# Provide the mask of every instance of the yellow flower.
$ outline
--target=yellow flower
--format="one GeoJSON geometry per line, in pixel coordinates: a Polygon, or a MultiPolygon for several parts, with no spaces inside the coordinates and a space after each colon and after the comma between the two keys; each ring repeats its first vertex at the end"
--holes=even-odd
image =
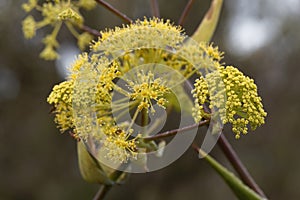
{"type": "Polygon", "coordinates": [[[139,106],[138,107],[139,110],[146,108],[148,112],[148,107],[151,107],[151,112],[155,112],[152,105],[152,100],[156,101],[158,105],[164,108],[164,106],[167,101],[167,100],[163,98],[166,94],[170,92],[168,87],[166,87],[164,81],[160,78],[154,78],[154,75],[151,71],[146,74],[142,72],[138,73],[136,78],[136,82],[129,80],[129,88],[132,92],[130,94],[130,99],[138,101],[139,106]]]}
{"type": "Polygon", "coordinates": [[[72,9],[72,8],[69,7],[61,11],[58,15],[58,19],[63,21],[67,20],[71,20],[79,24],[82,24],[83,20],[82,16],[77,12],[72,9]]]}
{"type": "Polygon", "coordinates": [[[105,133],[108,135],[105,140],[104,143],[105,150],[109,153],[105,156],[115,162],[122,163],[126,163],[130,158],[135,159],[136,159],[137,153],[136,141],[137,137],[131,140],[128,139],[129,135],[124,132],[124,130],[119,129],[115,127],[110,128],[110,129],[109,133],[105,133]]]}
{"type": "Polygon", "coordinates": [[[78,39],[78,46],[82,49],[92,40],[92,36],[86,33],[80,34],[77,32],[76,27],[79,28],[82,26],[84,19],[80,12],[80,8],[87,9],[91,9],[95,7],[96,3],[94,0],[88,0],[70,1],[64,0],[46,1],[39,5],[38,6],[37,0],[30,0],[22,5],[23,9],[27,12],[34,10],[38,11],[42,15],[42,19],[36,23],[31,15],[27,17],[22,23],[24,36],[27,40],[35,36],[36,30],[46,26],[51,26],[53,29],[52,33],[46,36],[43,40],[46,46],[43,52],[41,52],[41,58],[48,60],[53,60],[59,57],[55,50],[59,45],[56,40],[56,38],[60,30],[62,23],[65,23],[70,32],[78,39]]]}
{"type": "Polygon", "coordinates": [[[215,60],[219,62],[219,61],[223,59],[223,57],[224,53],[219,51],[218,47],[213,47],[213,44],[209,44],[209,45],[205,43],[201,42],[203,43],[200,43],[200,48],[202,48],[205,53],[210,57],[215,60]]]}
{"type": "Polygon", "coordinates": [[[73,120],[72,95],[74,87],[73,82],[73,81],[66,81],[54,86],[52,91],[47,99],[48,103],[54,106],[55,110],[54,109],[55,117],[55,121],[60,129],[61,132],[74,128],[73,122],[73,120]]]}
{"type": "MultiPolygon", "coordinates": [[[[115,50],[124,49],[124,40],[128,39],[136,42],[137,34],[146,47],[150,41],[155,45],[163,47],[170,45],[176,45],[184,40],[185,36],[183,36],[180,29],[171,25],[170,21],[164,22],[158,19],[146,20],[118,29],[107,31],[102,39],[93,45],[94,52],[89,55],[86,52],[80,55],[71,68],[69,81],[54,88],[48,99],[49,103],[54,104],[56,116],[55,120],[58,124],[61,130],[64,131],[70,128],[76,133],[76,136],[84,140],[91,137],[103,144],[107,152],[107,156],[112,160],[119,162],[126,162],[131,158],[135,159],[137,154],[137,137],[131,136],[132,132],[131,126],[137,118],[135,117],[132,122],[123,121],[125,127],[120,127],[120,123],[116,126],[114,117],[118,117],[112,115],[112,103],[119,110],[125,109],[128,104],[124,103],[124,98],[130,100],[129,105],[136,106],[136,114],[145,108],[151,107],[153,112],[152,102],[156,102],[160,106],[164,108],[167,102],[166,95],[172,82],[166,83],[162,78],[156,77],[151,69],[145,73],[142,71],[133,79],[126,79],[128,90],[120,87],[116,84],[116,80],[120,79],[127,72],[142,62],[149,63],[153,63],[153,58],[158,58],[154,61],[160,63],[165,63],[167,59],[158,55],[165,55],[163,51],[154,49],[150,50],[142,49],[126,53],[116,60],[112,61],[106,56],[115,50]],[[113,92],[118,92],[126,96],[118,102],[112,101],[113,92]],[[159,38],[164,44],[159,44],[153,37],[161,36],[160,33],[164,33],[164,36],[159,38]],[[98,48],[102,48],[102,44],[107,47],[104,54],[98,52],[98,48]],[[89,115],[89,108],[95,113],[95,119],[89,115]],[[65,96],[65,91],[74,90],[67,96],[65,96]],[[76,109],[82,108],[82,111],[74,110],[74,105],[76,109]],[[141,31],[147,35],[139,35],[141,31]],[[60,98],[62,95],[69,100],[60,98]]],[[[53,52],[53,48],[49,48],[57,45],[55,38],[50,34],[44,41],[48,48],[48,52],[53,52]]],[[[79,36],[79,41],[85,43],[88,35],[84,34],[79,36]]],[[[126,41],[126,45],[134,45],[126,41]]],[[[44,56],[50,56],[46,52],[44,56]]]]}
{"type": "Polygon", "coordinates": [[[28,16],[23,20],[22,25],[23,32],[24,36],[26,39],[30,39],[34,37],[36,33],[36,23],[34,19],[30,14],[29,16],[28,16]]]}
{"type": "Polygon", "coordinates": [[[85,32],[81,34],[80,34],[77,39],[78,41],[77,40],[78,47],[82,50],[83,50],[89,45],[93,38],[94,37],[90,34],[85,32]]]}
{"type": "Polygon", "coordinates": [[[78,6],[83,8],[87,10],[91,10],[91,9],[95,8],[95,7],[97,4],[95,0],[79,0],[78,5],[78,6]]]}
{"type": "MultiPolygon", "coordinates": [[[[75,135],[84,141],[91,139],[102,145],[107,158],[118,163],[124,163],[131,159],[136,159],[137,153],[143,146],[139,148],[138,137],[133,134],[144,134],[133,127],[143,110],[150,108],[154,112],[154,103],[165,109],[174,101],[173,90],[175,86],[183,84],[189,77],[198,76],[192,92],[195,99],[195,105],[193,112],[194,119],[199,121],[203,118],[212,118],[210,111],[217,111],[223,123],[231,123],[233,132],[239,137],[240,133],[246,133],[248,124],[253,128],[262,124],[266,115],[264,111],[253,80],[245,76],[234,67],[224,67],[219,63],[223,55],[217,48],[210,45],[190,42],[182,32],[181,28],[174,26],[170,22],[156,19],[145,19],[123,27],[101,32],[102,38],[92,44],[90,54],[84,53],[80,55],[71,67],[69,80],[54,88],[47,101],[55,106],[55,120],[62,132],[72,128],[75,135]],[[133,118],[122,120],[123,113],[134,111],[133,118]],[[140,70],[138,66],[149,66],[145,69],[140,70]],[[167,69],[160,68],[161,65],[169,65],[167,69]],[[121,96],[118,100],[114,99],[114,95],[121,96]],[[208,110],[204,109],[204,104],[208,104],[208,110]],[[118,81],[125,84],[120,86],[118,81]]],[[[46,48],[43,55],[49,59],[55,57],[56,53],[53,48],[57,46],[55,30],[51,35],[44,40],[46,48]]],[[[84,46],[90,38],[88,34],[78,35],[79,46],[84,46]]],[[[178,91],[184,92],[184,88],[180,87],[178,91]]]]}
{"type": "Polygon", "coordinates": [[[22,4],[22,8],[27,12],[29,12],[36,7],[37,3],[37,0],[30,0],[26,3],[22,4]]]}
{"type": "Polygon", "coordinates": [[[209,113],[205,113],[203,105],[206,103],[210,104],[209,108],[211,109],[215,107],[219,109],[219,113],[224,124],[228,123],[232,124],[232,131],[236,134],[236,138],[239,138],[241,133],[245,135],[248,131],[248,124],[253,131],[260,125],[264,124],[264,119],[267,114],[264,110],[261,100],[257,92],[257,87],[254,82],[254,80],[246,76],[236,68],[231,66],[224,67],[220,66],[217,73],[211,73],[205,78],[202,77],[195,82],[195,88],[193,91],[195,99],[195,107],[193,110],[193,114],[196,121],[199,121],[209,113]],[[215,83],[220,82],[215,80],[218,78],[223,80],[223,87],[219,87],[215,83]],[[226,102],[221,102],[225,100],[224,96],[217,96],[223,94],[221,89],[225,89],[225,91],[227,98],[226,102]]]}
{"type": "Polygon", "coordinates": [[[58,58],[59,58],[59,57],[58,53],[54,50],[53,46],[47,45],[44,49],[40,54],[40,57],[46,60],[54,60],[58,58]]]}
{"type": "Polygon", "coordinates": [[[57,47],[56,48],[60,45],[59,44],[57,41],[55,36],[52,35],[54,34],[49,34],[51,35],[47,35],[43,40],[43,43],[47,46],[57,47]]]}
{"type": "Polygon", "coordinates": [[[165,21],[161,19],[154,18],[152,19],[145,19],[142,21],[138,20],[134,23],[125,26],[125,25],[121,28],[117,27],[113,30],[109,30],[101,32],[102,37],[91,47],[95,51],[102,51],[113,52],[121,49],[126,52],[129,50],[136,49],[137,47],[144,48],[153,48],[164,49],[168,46],[172,47],[176,47],[183,42],[185,37],[182,33],[182,28],[172,25],[169,20],[165,21]]]}

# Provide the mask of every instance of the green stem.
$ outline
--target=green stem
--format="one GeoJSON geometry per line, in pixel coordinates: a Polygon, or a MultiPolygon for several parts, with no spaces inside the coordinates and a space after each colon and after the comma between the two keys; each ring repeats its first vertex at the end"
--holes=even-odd
{"type": "MultiPolygon", "coordinates": [[[[101,185],[98,191],[94,197],[93,200],[103,200],[112,187],[114,185],[101,185]]],[[[116,170],[109,176],[110,180],[114,180],[116,183],[119,178],[124,172],[122,171],[116,170]]]]}
{"type": "Polygon", "coordinates": [[[62,25],[62,22],[59,22],[59,23],[55,25],[53,32],[51,34],[53,38],[56,38],[62,25]]]}
{"type": "Polygon", "coordinates": [[[126,132],[128,132],[129,133],[131,128],[135,122],[139,113],[139,111],[137,108],[132,118],[131,122],[128,127],[126,132]]]}
{"type": "Polygon", "coordinates": [[[145,107],[141,112],[141,125],[143,129],[142,135],[146,135],[147,130],[146,126],[147,127],[149,121],[148,120],[148,111],[145,107]]]}
{"type": "Polygon", "coordinates": [[[192,146],[196,151],[204,160],[208,162],[211,167],[219,174],[226,183],[232,190],[237,198],[240,200],[266,200],[266,198],[262,197],[250,188],[231,172],[219,163],[212,157],[202,150],[194,143],[192,146]]]}
{"type": "Polygon", "coordinates": [[[94,196],[93,200],[103,200],[104,198],[112,187],[111,185],[102,185],[99,189],[95,196],[94,196]]]}
{"type": "Polygon", "coordinates": [[[73,25],[69,22],[65,22],[66,25],[69,30],[74,37],[77,38],[79,37],[79,33],[74,29],[73,25]]]}
{"type": "Polygon", "coordinates": [[[258,185],[254,180],[240,159],[237,154],[234,150],[231,145],[226,138],[223,133],[219,136],[218,144],[224,153],[227,158],[230,162],[239,175],[242,181],[262,197],[266,198],[266,196],[259,186],[258,185]]]}

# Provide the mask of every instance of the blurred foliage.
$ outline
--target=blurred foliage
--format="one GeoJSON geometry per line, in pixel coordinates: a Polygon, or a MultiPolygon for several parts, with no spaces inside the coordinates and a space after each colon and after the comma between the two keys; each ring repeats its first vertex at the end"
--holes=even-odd
{"type": "MultiPolygon", "coordinates": [[[[53,85],[63,81],[55,67],[55,63],[41,60],[38,55],[43,47],[39,42],[43,35],[42,31],[38,33],[36,39],[26,41],[23,37],[21,30],[21,21],[26,16],[19,6],[24,2],[19,0],[14,1],[2,0],[0,4],[0,132],[1,139],[0,144],[0,200],[23,200],[48,199],[64,200],[71,199],[91,199],[97,190],[98,186],[92,186],[81,179],[77,163],[75,143],[68,135],[60,135],[53,122],[53,116],[49,114],[50,108],[46,103],[46,99],[53,85]]],[[[237,49],[233,50],[228,41],[230,30],[230,21],[235,17],[233,9],[238,0],[226,1],[213,41],[226,53],[225,62],[241,66],[240,70],[255,79],[264,102],[265,108],[268,113],[266,124],[244,138],[236,141],[233,134],[227,131],[229,139],[250,171],[257,182],[271,199],[300,199],[300,161],[296,153],[300,144],[300,140],[297,128],[300,106],[300,95],[298,87],[300,83],[299,53],[300,43],[300,16],[291,12],[287,15],[283,15],[286,9],[293,9],[288,7],[279,5],[274,10],[275,1],[260,1],[260,7],[253,16],[259,20],[269,17],[276,19],[277,32],[269,38],[269,42],[248,54],[236,54],[237,49]]],[[[207,163],[197,158],[192,150],[188,150],[186,154],[173,164],[166,168],[159,171],[145,174],[133,174],[125,185],[113,189],[106,199],[136,199],[151,200],[170,199],[174,200],[185,199],[234,199],[234,195],[228,187],[207,163]]],[[[121,24],[123,22],[100,6],[92,12],[88,13],[87,24],[99,30],[121,24]]],[[[135,18],[151,15],[149,1],[129,0],[122,4],[120,0],[109,0],[111,4],[116,6],[130,17],[135,18]]],[[[202,18],[209,5],[209,1],[195,1],[184,27],[190,36],[202,18]]],[[[187,1],[174,1],[160,0],[161,17],[177,21],[187,1]]],[[[58,40],[66,43],[75,42],[66,30],[60,34],[58,40]]],[[[229,165],[217,146],[212,153],[221,162],[229,165]]],[[[250,2],[239,9],[243,12],[247,12],[254,3],[250,2]]]]}

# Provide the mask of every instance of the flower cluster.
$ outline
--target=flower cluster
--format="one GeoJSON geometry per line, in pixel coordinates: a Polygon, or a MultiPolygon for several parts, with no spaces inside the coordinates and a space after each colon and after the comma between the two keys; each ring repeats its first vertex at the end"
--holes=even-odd
{"type": "Polygon", "coordinates": [[[60,129],[61,132],[65,132],[67,130],[73,129],[74,127],[73,113],[72,104],[72,95],[74,86],[73,81],[66,81],[54,86],[52,91],[47,100],[48,103],[54,105],[55,109],[54,111],[55,115],[55,121],[58,125],[60,129]]]}
{"type": "Polygon", "coordinates": [[[137,119],[137,114],[143,110],[155,112],[154,103],[155,103],[164,109],[167,102],[166,96],[171,89],[172,81],[166,84],[162,77],[157,77],[155,69],[150,68],[146,71],[138,71],[136,77],[132,78],[124,78],[126,73],[138,66],[155,62],[164,64],[167,62],[168,52],[163,49],[167,46],[175,46],[186,38],[181,33],[181,29],[172,25],[169,21],[165,22],[156,18],[151,20],[138,21],[134,24],[106,31],[101,33],[103,37],[92,45],[92,52],[89,56],[85,53],[81,54],[74,63],[71,68],[69,79],[61,84],[54,87],[52,92],[48,98],[48,102],[54,105],[55,109],[55,120],[61,131],[72,129],[76,137],[85,140],[91,137],[98,140],[105,148],[107,157],[116,162],[126,162],[130,159],[135,159],[137,154],[140,149],[138,140],[139,136],[133,136],[133,134],[139,135],[138,130],[133,130],[131,126],[137,119]],[[122,109],[126,111],[129,105],[132,109],[136,108],[136,114],[131,121],[124,121],[124,127],[114,121],[120,115],[114,116],[112,106],[122,114],[122,109]],[[117,102],[112,101],[114,93],[116,92],[124,96],[117,102]],[[119,87],[116,83],[120,79],[124,79],[127,89],[119,87]],[[115,59],[111,60],[110,57],[120,50],[125,53],[120,55],[115,59]],[[96,115],[89,115],[90,108],[96,115]],[[64,94],[68,91],[68,97],[64,94]],[[83,108],[79,112],[77,108],[83,108]],[[68,101],[63,100],[67,97],[68,101]],[[125,101],[129,100],[129,104],[125,101]]]}
{"type": "Polygon", "coordinates": [[[33,38],[36,34],[37,30],[46,26],[50,26],[53,27],[53,31],[44,38],[43,42],[45,46],[44,50],[40,53],[40,57],[46,60],[56,60],[59,56],[55,50],[60,46],[56,39],[62,24],[64,23],[73,35],[77,38],[78,42],[78,46],[82,49],[86,47],[93,38],[91,34],[85,33],[80,34],[76,31],[75,27],[80,28],[83,24],[84,20],[79,10],[81,8],[88,10],[93,8],[96,6],[96,2],[93,0],[80,0],[76,1],[66,0],[59,0],[47,1],[40,5],[38,4],[38,0],[30,0],[22,5],[23,9],[28,13],[34,10],[41,12],[43,19],[39,21],[35,21],[34,17],[32,15],[28,15],[23,21],[22,24],[24,36],[27,40],[33,38]]]}
{"type": "Polygon", "coordinates": [[[151,102],[152,100],[156,101],[158,105],[164,108],[164,106],[167,101],[164,97],[169,91],[169,88],[165,86],[164,81],[160,78],[155,78],[153,73],[149,72],[147,75],[143,73],[138,73],[136,79],[137,77],[137,82],[134,82],[129,80],[129,85],[132,92],[129,97],[133,100],[137,100],[139,105],[138,106],[138,110],[140,110],[146,109],[148,112],[148,108],[151,107],[151,112],[155,112],[151,102]]]}
{"type": "Polygon", "coordinates": [[[169,20],[165,21],[157,18],[154,18],[150,20],[145,19],[143,20],[138,20],[134,23],[125,26],[125,24],[122,28],[116,27],[115,29],[103,31],[101,33],[101,38],[92,46],[92,50],[96,52],[97,51],[116,52],[120,50],[120,48],[125,52],[137,49],[137,47],[147,49],[153,48],[158,49],[164,49],[169,46],[174,48],[183,42],[186,36],[182,34],[182,29],[179,27],[173,25],[169,20]]]}
{"type": "Polygon", "coordinates": [[[185,92],[182,85],[189,77],[198,76],[193,93],[195,100],[195,105],[193,115],[198,122],[203,118],[212,118],[211,113],[219,113],[223,123],[231,123],[237,136],[247,131],[247,124],[254,128],[262,124],[266,115],[262,107],[261,100],[257,93],[257,89],[252,79],[246,77],[234,67],[224,67],[220,64],[223,54],[216,48],[205,43],[201,44],[191,41],[182,33],[182,29],[171,24],[172,23],[155,18],[139,20],[132,24],[111,30],[101,32],[102,38],[92,44],[90,54],[84,53],[78,56],[71,68],[69,79],[55,87],[48,98],[48,102],[54,105],[56,115],[55,120],[62,132],[71,128],[76,136],[84,141],[90,139],[95,140],[103,146],[107,158],[115,162],[124,163],[131,159],[136,159],[138,153],[148,151],[140,142],[139,135],[146,135],[142,130],[135,130],[133,125],[140,119],[138,115],[146,114],[153,114],[155,110],[154,103],[165,109],[174,102],[172,91],[179,85],[178,91],[185,92]],[[125,111],[134,113],[133,117],[120,122],[125,111]],[[117,94],[121,97],[116,100],[112,97],[117,94]],[[125,82],[122,86],[118,85],[118,81],[125,82]],[[167,65],[168,69],[158,67],[167,65]],[[137,66],[144,66],[142,70],[137,66]]]}
{"type": "Polygon", "coordinates": [[[218,47],[214,47],[213,44],[209,44],[209,45],[205,43],[201,42],[203,43],[199,43],[201,44],[199,45],[201,49],[203,49],[204,52],[212,59],[218,61],[216,62],[220,62],[223,57],[224,53],[219,51],[218,47]]]}
{"type": "Polygon", "coordinates": [[[195,88],[193,91],[195,99],[195,106],[193,114],[197,122],[202,118],[208,116],[209,114],[207,110],[205,112],[205,103],[209,104],[209,108],[212,109],[217,108],[223,123],[228,123],[232,124],[232,130],[236,135],[236,139],[240,138],[240,134],[246,134],[248,131],[248,123],[253,131],[260,125],[264,124],[264,118],[266,117],[266,113],[261,102],[261,98],[258,96],[257,87],[254,82],[254,80],[246,76],[236,68],[232,66],[219,66],[217,73],[211,73],[204,78],[202,77],[196,80],[195,84],[195,88]],[[215,74],[219,74],[216,77],[215,74]],[[221,81],[216,79],[221,79],[221,81]]]}
{"type": "Polygon", "coordinates": [[[138,143],[137,138],[139,137],[137,137],[133,139],[129,139],[130,135],[128,134],[122,129],[118,127],[113,126],[113,127],[106,128],[107,132],[106,133],[107,136],[104,142],[104,147],[105,147],[104,151],[107,151],[106,157],[111,160],[117,162],[121,163],[130,159],[131,158],[136,159],[137,155],[137,148],[136,144],[138,143]]]}

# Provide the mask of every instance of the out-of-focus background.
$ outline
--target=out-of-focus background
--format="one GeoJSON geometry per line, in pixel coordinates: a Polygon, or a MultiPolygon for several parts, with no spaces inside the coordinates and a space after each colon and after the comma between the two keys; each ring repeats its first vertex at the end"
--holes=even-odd
{"type": "MultiPolygon", "coordinates": [[[[0,200],[51,200],[92,199],[99,186],[86,183],[81,179],[77,163],[75,143],[69,136],[60,134],[53,121],[53,116],[49,114],[50,107],[45,101],[53,86],[64,79],[63,66],[68,66],[78,52],[73,38],[66,30],[61,33],[59,39],[61,43],[61,59],[56,62],[49,62],[39,59],[38,55],[42,48],[41,39],[48,30],[40,30],[35,38],[29,41],[24,39],[21,30],[21,21],[26,16],[20,7],[24,1],[0,0],[0,145],[0,200]]],[[[213,41],[221,50],[226,52],[224,62],[236,66],[247,75],[255,79],[268,114],[266,124],[239,140],[235,140],[233,134],[227,133],[228,138],[255,179],[270,199],[278,200],[285,199],[300,199],[300,159],[298,154],[300,145],[299,123],[300,117],[300,65],[300,0],[258,0],[254,1],[240,0],[226,0],[213,41]]],[[[133,174],[124,186],[115,186],[106,199],[156,200],[207,199],[236,199],[229,188],[204,160],[199,160],[192,150],[188,150],[178,161],[160,171],[143,174],[133,174]]],[[[151,6],[148,0],[106,0],[133,19],[151,16],[151,6]]],[[[87,14],[87,24],[99,30],[120,25],[122,21],[99,5],[96,10],[87,14]]],[[[187,33],[191,35],[208,8],[210,1],[196,0],[184,25],[187,33]]],[[[161,16],[177,22],[187,0],[159,0],[161,16]]],[[[232,169],[217,146],[212,153],[215,158],[232,169]]]]}

